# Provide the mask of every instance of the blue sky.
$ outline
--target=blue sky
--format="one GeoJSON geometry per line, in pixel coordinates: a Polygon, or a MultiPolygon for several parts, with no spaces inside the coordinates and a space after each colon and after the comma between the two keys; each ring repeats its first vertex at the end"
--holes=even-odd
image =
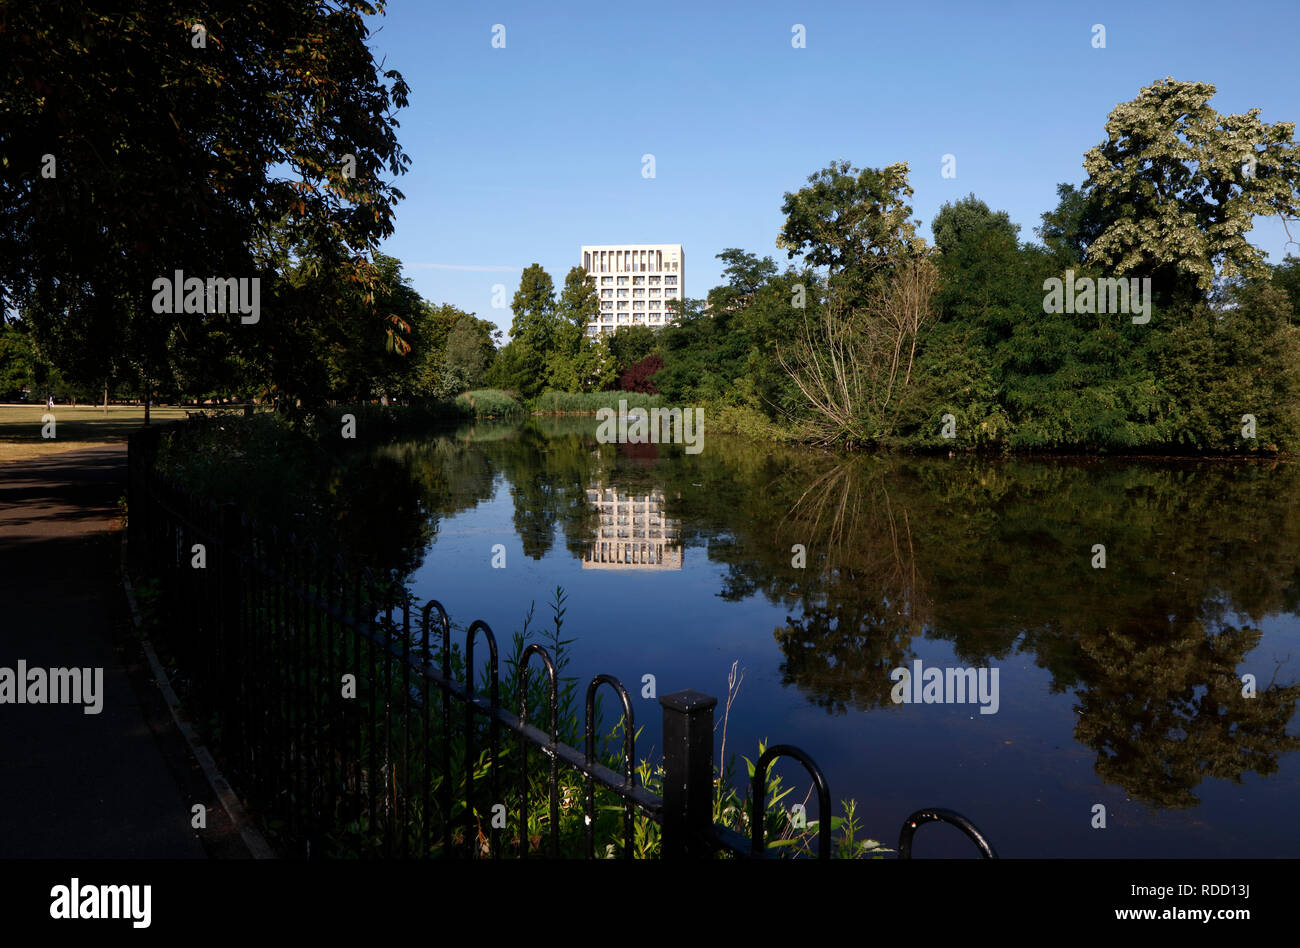
{"type": "MultiPolygon", "coordinates": [[[[1042,212],[1055,206],[1057,182],[1083,183],[1083,152],[1102,141],[1109,110],[1160,78],[1210,82],[1219,90],[1210,104],[1222,114],[1260,108],[1263,122],[1300,121],[1300,84],[1294,49],[1300,30],[1300,5],[1293,0],[1230,5],[1197,2],[861,3],[472,3],[459,5],[393,0],[370,42],[378,60],[400,71],[411,86],[410,107],[399,112],[399,139],[413,163],[396,184],[407,196],[397,207],[396,232],[381,248],[402,260],[415,288],[430,301],[451,303],[509,328],[509,305],[523,267],[537,261],[561,284],[584,243],[682,243],[686,258],[686,295],[701,298],[721,280],[717,252],[732,246],[787,262],[775,245],[783,196],[836,158],[871,168],[906,160],[922,235],[940,205],[971,193],[1009,214],[1029,240],[1042,212]],[[506,308],[492,308],[493,284],[505,284],[506,308]],[[940,175],[944,154],[956,156],[956,178],[940,175]],[[1094,23],[1105,26],[1105,49],[1092,47],[1094,23]],[[655,178],[641,176],[644,154],[655,155],[655,178]],[[806,48],[792,47],[793,25],[806,29],[806,48]],[[505,48],[491,46],[496,23],[505,26],[505,48]]],[[[1277,263],[1286,251],[1286,235],[1277,220],[1260,220],[1250,238],[1277,263]]]]}

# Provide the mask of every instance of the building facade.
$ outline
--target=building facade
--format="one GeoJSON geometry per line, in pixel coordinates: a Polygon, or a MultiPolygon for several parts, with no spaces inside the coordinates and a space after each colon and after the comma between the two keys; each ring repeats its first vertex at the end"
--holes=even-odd
{"type": "Polygon", "coordinates": [[[672,321],[674,314],[668,305],[669,301],[684,299],[684,253],[681,244],[629,244],[625,245],[585,245],[581,247],[581,263],[596,287],[600,302],[599,316],[589,322],[587,332],[589,336],[612,332],[623,326],[641,325],[659,328],[672,321]]]}

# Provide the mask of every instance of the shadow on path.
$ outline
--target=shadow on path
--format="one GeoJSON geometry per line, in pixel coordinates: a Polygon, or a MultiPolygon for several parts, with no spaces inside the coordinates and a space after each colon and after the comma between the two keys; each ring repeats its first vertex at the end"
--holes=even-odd
{"type": "Polygon", "coordinates": [[[161,745],[149,723],[158,719],[150,694],[129,671],[139,664],[119,572],[119,499],[125,492],[126,447],[82,449],[0,465],[0,667],[14,669],[21,658],[30,667],[103,667],[103,702],[100,714],[85,714],[84,704],[0,705],[0,858],[204,858],[205,850],[190,822],[194,784],[178,771],[186,766],[167,739],[161,745]]]}

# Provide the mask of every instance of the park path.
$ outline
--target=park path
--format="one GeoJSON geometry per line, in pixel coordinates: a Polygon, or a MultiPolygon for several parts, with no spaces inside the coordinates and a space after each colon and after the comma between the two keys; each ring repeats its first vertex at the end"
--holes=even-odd
{"type": "Polygon", "coordinates": [[[174,738],[163,736],[148,677],[139,672],[141,664],[120,579],[120,499],[126,490],[126,444],[74,450],[0,465],[0,668],[15,668],[21,658],[31,667],[103,667],[103,698],[100,714],[85,714],[82,705],[0,705],[0,858],[204,858],[205,850],[190,823],[195,784],[174,738]]]}

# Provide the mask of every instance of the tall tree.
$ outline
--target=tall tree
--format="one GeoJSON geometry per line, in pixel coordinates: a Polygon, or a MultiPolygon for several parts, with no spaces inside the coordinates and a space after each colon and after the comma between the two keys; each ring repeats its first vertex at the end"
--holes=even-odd
{"type": "MultiPolygon", "coordinates": [[[[599,298],[594,284],[583,267],[577,266],[569,270],[556,310],[556,316],[551,348],[546,357],[548,382],[553,388],[571,392],[590,390],[593,371],[599,376],[605,375],[601,366],[593,363],[594,351],[599,345],[599,340],[589,339],[586,334],[588,323],[599,314],[599,298]]],[[[602,351],[607,354],[609,349],[602,346],[602,351]]]]}
{"type": "Polygon", "coordinates": [[[1058,207],[1041,215],[1042,225],[1034,230],[1045,246],[1059,258],[1068,264],[1082,265],[1085,261],[1087,248],[1096,235],[1088,231],[1094,224],[1089,215],[1088,196],[1084,190],[1068,183],[1061,183],[1057,185],[1058,207]]]}
{"type": "MultiPolygon", "coordinates": [[[[0,152],[0,306],[28,309],[37,338],[49,343],[58,362],[81,365],[78,348],[101,346],[114,360],[132,362],[149,387],[171,375],[173,348],[204,332],[230,332],[231,343],[267,365],[285,366],[295,356],[284,347],[312,336],[267,329],[286,317],[314,323],[335,318],[325,300],[275,313],[285,297],[274,288],[287,263],[259,253],[274,226],[290,232],[287,244],[321,270],[369,288],[378,278],[367,260],[377,241],[392,233],[393,205],[403,196],[382,174],[400,175],[409,161],[396,143],[394,109],[406,106],[408,86],[396,71],[381,71],[372,60],[365,17],[384,7],[357,0],[220,0],[191,15],[162,0],[141,0],[125,12],[80,2],[6,5],[0,35],[0,152]],[[237,316],[153,311],[153,281],[180,271],[188,278],[259,278],[264,312],[257,324],[243,324],[237,316]]],[[[311,378],[281,370],[272,382],[311,378]]],[[[283,399],[320,393],[282,391],[283,399]]]]}
{"type": "Polygon", "coordinates": [[[0,400],[17,400],[23,391],[37,392],[40,384],[48,377],[49,367],[42,362],[33,345],[27,328],[21,320],[0,322],[0,400]]]}
{"type": "Polygon", "coordinates": [[[1291,321],[1292,325],[1300,326],[1300,258],[1288,254],[1282,262],[1273,267],[1273,281],[1287,296],[1290,302],[1292,312],[1291,321]]]}
{"type": "Polygon", "coordinates": [[[658,342],[655,330],[646,325],[623,326],[611,334],[604,334],[608,339],[609,349],[615,360],[617,373],[621,373],[648,356],[656,349],[658,342]]]}
{"type": "Polygon", "coordinates": [[[1088,208],[1096,235],[1087,248],[1088,261],[1117,275],[1150,276],[1156,291],[1166,299],[1188,302],[1206,298],[1216,278],[1258,274],[1263,269],[1263,253],[1246,240],[1255,216],[1277,214],[1287,221],[1300,217],[1300,149],[1293,140],[1294,122],[1262,123],[1257,108],[1242,114],[1221,115],[1207,104],[1216,91],[1212,84],[1164,79],[1142,89],[1136,99],[1114,107],[1106,124],[1107,139],[1086,154],[1088,208]]]}
{"type": "MultiPolygon", "coordinates": [[[[449,304],[433,305],[425,302],[424,313],[416,319],[412,343],[414,364],[411,382],[413,396],[424,398],[443,398],[456,385],[446,378],[446,352],[451,331],[461,320],[474,315],[449,304]]],[[[489,340],[493,339],[492,332],[500,333],[490,323],[489,340]]]]}
{"type": "Polygon", "coordinates": [[[527,347],[544,359],[551,349],[557,328],[556,307],[553,280],[540,264],[533,263],[523,271],[519,288],[513,298],[511,306],[514,315],[510,332],[512,341],[527,347]]]}
{"type": "Polygon", "coordinates": [[[790,259],[801,253],[807,266],[828,268],[831,282],[845,290],[853,302],[862,299],[871,284],[908,252],[915,240],[916,221],[910,219],[912,210],[905,200],[912,196],[906,161],[878,169],[854,169],[848,161],[840,160],[808,177],[809,186],[784,196],[782,212],[786,217],[776,245],[788,251],[790,259]]]}
{"type": "Polygon", "coordinates": [[[477,318],[471,314],[466,314],[454,325],[447,339],[443,363],[443,395],[452,397],[462,391],[479,388],[495,353],[492,334],[495,330],[494,324],[477,318]]]}
{"type": "Polygon", "coordinates": [[[765,256],[760,260],[756,255],[737,248],[728,248],[716,255],[725,265],[721,274],[726,282],[711,290],[707,297],[710,312],[716,314],[743,309],[753,298],[754,294],[777,274],[777,266],[770,257],[765,256]]]}
{"type": "Polygon", "coordinates": [[[331,393],[343,398],[368,399],[374,397],[390,398],[413,395],[418,364],[414,350],[417,323],[427,315],[428,306],[403,274],[400,260],[377,253],[372,261],[377,283],[369,290],[358,284],[345,284],[336,303],[336,315],[345,316],[340,324],[344,331],[336,337],[330,349],[331,393]]]}
{"type": "Polygon", "coordinates": [[[540,357],[532,348],[518,341],[513,340],[499,350],[485,377],[486,384],[494,387],[516,392],[528,399],[542,392],[545,375],[545,366],[540,357]]]}
{"type": "Polygon", "coordinates": [[[944,254],[954,251],[958,245],[988,231],[996,231],[1004,234],[1014,241],[1018,238],[1019,225],[1013,224],[1006,211],[992,212],[987,204],[971,193],[966,197],[951,203],[945,202],[940,208],[931,224],[935,247],[944,254]]]}

